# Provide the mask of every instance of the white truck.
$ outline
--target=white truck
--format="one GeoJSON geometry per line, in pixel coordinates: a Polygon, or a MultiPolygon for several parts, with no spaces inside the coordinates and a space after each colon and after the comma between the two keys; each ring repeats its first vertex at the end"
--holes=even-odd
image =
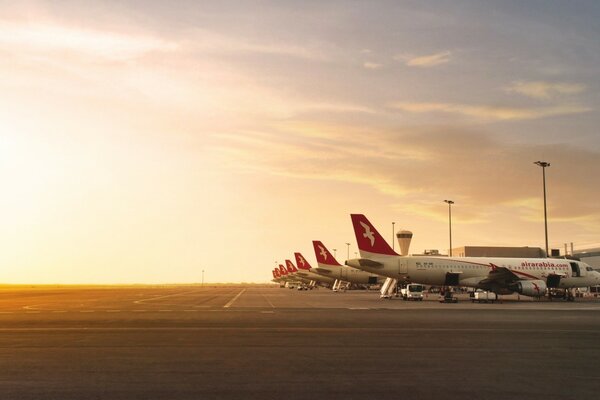
{"type": "Polygon", "coordinates": [[[476,300],[479,303],[483,302],[487,303],[490,302],[492,303],[498,300],[497,294],[493,292],[489,291],[485,291],[480,289],[478,289],[474,292],[472,292],[471,301],[473,304],[476,300]]]}
{"type": "Polygon", "coordinates": [[[423,294],[424,290],[424,286],[419,284],[408,284],[401,288],[401,295],[403,300],[408,301],[406,300],[422,301],[424,296],[423,294]]]}

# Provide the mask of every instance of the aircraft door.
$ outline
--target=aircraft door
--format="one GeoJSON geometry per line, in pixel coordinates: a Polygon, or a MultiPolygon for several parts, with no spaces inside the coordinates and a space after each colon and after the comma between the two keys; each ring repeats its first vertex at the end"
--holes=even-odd
{"type": "Polygon", "coordinates": [[[399,259],[398,262],[398,273],[401,275],[406,275],[408,272],[407,260],[399,259]]]}
{"type": "Polygon", "coordinates": [[[573,278],[574,277],[579,277],[581,276],[581,272],[579,266],[579,264],[575,262],[570,262],[570,264],[573,278]]]}

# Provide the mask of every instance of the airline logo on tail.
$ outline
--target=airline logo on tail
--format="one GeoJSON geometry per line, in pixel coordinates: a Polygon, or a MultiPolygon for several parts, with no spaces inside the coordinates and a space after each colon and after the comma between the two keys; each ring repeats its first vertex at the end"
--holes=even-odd
{"type": "Polygon", "coordinates": [[[363,214],[351,214],[351,218],[353,225],[358,246],[360,251],[372,254],[386,255],[399,256],[388,244],[370,222],[363,214]]]}
{"type": "Polygon", "coordinates": [[[327,253],[324,247],[320,245],[317,246],[320,248],[320,253],[324,260],[327,260],[327,253]]]}
{"type": "Polygon", "coordinates": [[[297,258],[297,262],[298,262],[304,266],[306,265],[306,261],[304,259],[301,255],[298,255],[297,258]]]}
{"type": "Polygon", "coordinates": [[[294,254],[296,261],[297,264],[300,269],[306,270],[310,270],[311,268],[311,266],[310,265],[300,253],[296,252],[294,254]]]}
{"type": "Polygon", "coordinates": [[[283,276],[288,275],[288,273],[284,266],[281,264],[279,264],[280,275],[281,274],[283,276]]]}
{"type": "Polygon", "coordinates": [[[364,229],[363,237],[365,238],[369,238],[370,242],[371,242],[371,246],[373,246],[375,241],[375,238],[372,231],[370,226],[361,221],[360,224],[364,229]]]}
{"type": "Polygon", "coordinates": [[[298,271],[297,269],[290,260],[286,260],[287,269],[289,273],[294,273],[298,271]]]}
{"type": "Polygon", "coordinates": [[[331,254],[328,250],[323,244],[322,242],[318,241],[313,241],[313,245],[318,264],[326,264],[330,266],[340,266],[340,265],[331,254]]]}

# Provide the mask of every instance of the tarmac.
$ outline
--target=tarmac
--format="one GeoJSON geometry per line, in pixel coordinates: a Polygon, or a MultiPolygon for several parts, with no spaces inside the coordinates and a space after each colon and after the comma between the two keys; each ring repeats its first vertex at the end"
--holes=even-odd
{"type": "Polygon", "coordinates": [[[377,291],[351,291],[334,293],[326,289],[300,291],[264,285],[196,286],[85,287],[81,286],[0,287],[0,399],[282,399],[330,398],[491,399],[521,398],[532,399],[572,399],[598,396],[600,384],[600,298],[577,299],[575,303],[540,301],[510,296],[495,304],[472,304],[465,297],[457,304],[440,304],[435,294],[420,302],[380,299],[377,291]]]}

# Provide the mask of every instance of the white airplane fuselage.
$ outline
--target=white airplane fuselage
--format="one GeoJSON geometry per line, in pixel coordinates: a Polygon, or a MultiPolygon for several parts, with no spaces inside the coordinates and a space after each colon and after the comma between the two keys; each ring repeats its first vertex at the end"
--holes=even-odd
{"type": "MultiPolygon", "coordinates": [[[[463,286],[477,288],[490,288],[489,282],[484,282],[495,268],[506,268],[521,280],[542,281],[547,281],[549,276],[560,277],[557,287],[564,288],[587,287],[600,284],[600,273],[593,271],[591,267],[583,262],[565,259],[492,258],[484,257],[442,257],[420,256],[388,256],[361,252],[362,258],[347,261],[348,265],[367,271],[396,279],[409,281],[417,283],[441,286],[448,283],[448,274],[454,275],[457,281],[457,286],[463,286]]],[[[502,290],[498,287],[499,292],[509,293],[515,291],[509,288],[502,290]]]]}
{"type": "Polygon", "coordinates": [[[385,279],[385,277],[368,271],[346,266],[332,266],[325,264],[319,263],[317,268],[314,270],[320,275],[356,284],[377,284],[382,283],[385,279]]]}
{"type": "Polygon", "coordinates": [[[311,280],[328,284],[332,284],[335,282],[335,278],[321,275],[312,271],[312,268],[310,271],[308,270],[299,269],[297,273],[300,276],[305,279],[311,280]]]}

